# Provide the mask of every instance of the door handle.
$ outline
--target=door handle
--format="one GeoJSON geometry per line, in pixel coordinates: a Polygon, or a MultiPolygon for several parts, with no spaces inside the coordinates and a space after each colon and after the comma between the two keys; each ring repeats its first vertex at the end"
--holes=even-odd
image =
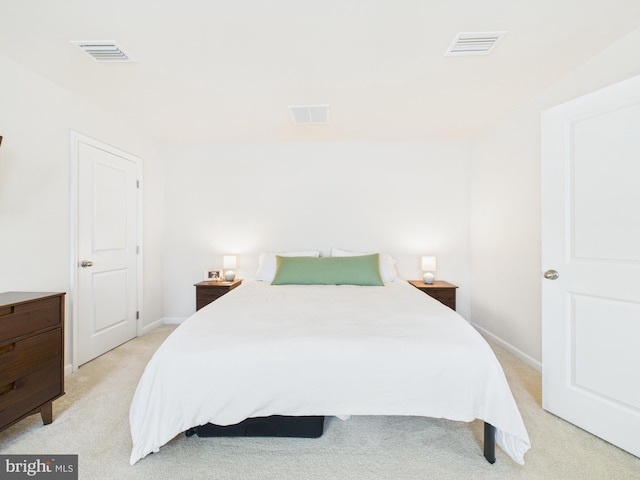
{"type": "Polygon", "coordinates": [[[80,266],[83,268],[85,268],[93,266],[93,262],[87,260],[83,260],[80,262],[80,266]]]}
{"type": "Polygon", "coordinates": [[[559,277],[559,273],[557,271],[553,270],[546,270],[548,271],[544,272],[544,278],[547,279],[551,280],[555,280],[559,277]]]}

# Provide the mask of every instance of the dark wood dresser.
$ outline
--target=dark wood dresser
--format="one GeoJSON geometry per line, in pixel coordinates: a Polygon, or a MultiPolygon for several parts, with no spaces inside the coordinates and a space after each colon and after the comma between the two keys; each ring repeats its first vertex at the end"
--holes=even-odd
{"type": "Polygon", "coordinates": [[[64,293],[18,292],[0,293],[0,431],[32,414],[41,413],[44,425],[53,422],[52,402],[64,394],[64,293]]]}

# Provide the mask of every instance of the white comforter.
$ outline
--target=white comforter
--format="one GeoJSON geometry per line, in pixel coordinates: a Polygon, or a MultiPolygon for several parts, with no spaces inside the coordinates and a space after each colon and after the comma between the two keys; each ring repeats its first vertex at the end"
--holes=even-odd
{"type": "Polygon", "coordinates": [[[496,442],[509,456],[520,464],[530,445],[526,430],[501,367],[487,343],[462,317],[405,282],[387,284],[383,287],[336,286],[272,286],[267,283],[245,281],[241,286],[194,314],[171,334],[150,360],[139,383],[130,408],[130,422],[133,445],[130,462],[134,463],[189,428],[210,422],[221,425],[235,424],[249,417],[276,415],[416,415],[463,421],[484,420],[497,428],[496,442]]]}

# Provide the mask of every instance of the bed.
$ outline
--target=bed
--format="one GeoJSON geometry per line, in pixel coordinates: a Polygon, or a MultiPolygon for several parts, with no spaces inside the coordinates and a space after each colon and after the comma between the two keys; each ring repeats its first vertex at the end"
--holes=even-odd
{"type": "Polygon", "coordinates": [[[130,407],[130,423],[133,446],[130,459],[132,465],[182,432],[202,424],[233,425],[249,418],[275,416],[315,416],[392,415],[425,416],[468,422],[477,419],[485,420],[485,439],[490,450],[493,439],[516,462],[522,464],[530,443],[525,427],[501,367],[487,342],[458,314],[404,281],[384,283],[380,286],[296,284],[274,285],[265,281],[245,280],[242,285],[197,312],[178,327],[153,355],[141,378],[130,407]]]}

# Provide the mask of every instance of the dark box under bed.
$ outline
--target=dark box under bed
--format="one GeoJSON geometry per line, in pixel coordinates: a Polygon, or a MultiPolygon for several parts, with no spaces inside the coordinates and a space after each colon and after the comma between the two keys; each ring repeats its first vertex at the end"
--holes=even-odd
{"type": "Polygon", "coordinates": [[[187,437],[196,434],[200,437],[246,436],[253,437],[261,436],[282,437],[317,438],[323,434],[325,416],[277,416],[249,418],[235,425],[223,426],[212,424],[211,423],[191,428],[186,433],[187,437]]]}

